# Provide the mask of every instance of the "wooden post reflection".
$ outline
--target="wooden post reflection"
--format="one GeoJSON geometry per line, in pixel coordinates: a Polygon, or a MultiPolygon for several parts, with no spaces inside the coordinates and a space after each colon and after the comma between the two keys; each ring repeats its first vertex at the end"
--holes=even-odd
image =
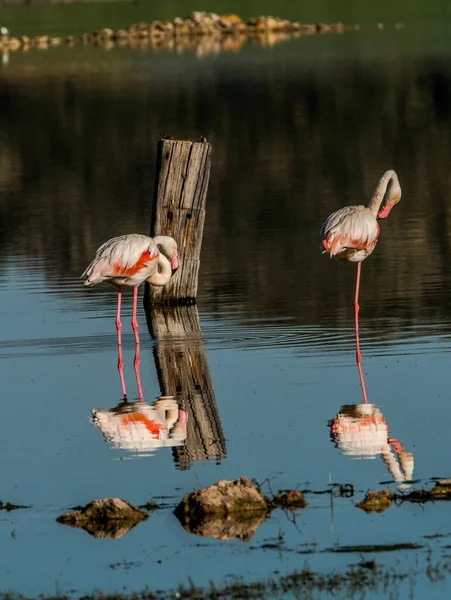
{"type": "Polygon", "coordinates": [[[155,363],[162,395],[174,396],[180,407],[186,411],[188,416],[186,440],[183,445],[173,449],[173,455],[181,469],[189,469],[193,460],[222,460],[226,455],[226,444],[218,410],[200,326],[198,311],[196,306],[185,306],[151,305],[147,301],[145,307],[149,332],[158,342],[154,350],[155,363]]]}

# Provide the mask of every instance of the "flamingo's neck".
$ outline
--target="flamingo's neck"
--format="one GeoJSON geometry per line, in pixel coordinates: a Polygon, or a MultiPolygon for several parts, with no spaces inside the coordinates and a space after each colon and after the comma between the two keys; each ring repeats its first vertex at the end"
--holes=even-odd
{"type": "Polygon", "coordinates": [[[387,467],[391,475],[392,475],[396,482],[403,482],[406,478],[401,469],[400,465],[398,461],[392,453],[391,449],[388,443],[382,447],[381,452],[381,456],[383,461],[387,467]]]}
{"type": "Polygon", "coordinates": [[[368,207],[371,212],[375,217],[380,216],[383,218],[387,216],[393,206],[401,199],[401,190],[398,178],[396,172],[391,170],[385,172],[379,181],[373,193],[369,202],[368,207]],[[379,215],[379,213],[379,209],[385,199],[384,206],[379,215]]]}
{"type": "Polygon", "coordinates": [[[170,279],[172,274],[172,270],[170,261],[160,252],[158,260],[158,268],[146,281],[155,286],[164,286],[170,279]]]}

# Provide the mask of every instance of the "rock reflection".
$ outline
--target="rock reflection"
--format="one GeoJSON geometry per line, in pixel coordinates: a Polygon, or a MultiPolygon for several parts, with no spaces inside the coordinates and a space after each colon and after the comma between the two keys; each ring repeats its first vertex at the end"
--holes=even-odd
{"type": "MultiPolygon", "coordinates": [[[[256,32],[244,34],[238,33],[228,35],[220,34],[179,37],[168,36],[140,38],[130,37],[113,40],[107,39],[91,42],[93,46],[97,46],[108,52],[116,48],[128,48],[132,50],[151,51],[158,53],[193,54],[199,59],[224,53],[238,53],[247,44],[255,44],[264,47],[272,47],[276,45],[307,34],[316,33],[314,25],[312,30],[306,30],[302,32],[288,32],[278,31],[256,32]]],[[[58,38],[49,38],[45,35],[32,39],[32,46],[30,43],[13,45],[12,40],[5,46],[0,44],[0,54],[4,65],[9,64],[9,53],[21,50],[25,52],[31,49],[48,50],[52,46],[59,46],[60,44],[51,40],[58,40],[58,38]]],[[[64,41],[69,47],[73,47],[77,40],[70,36],[64,41]]]]}
{"type": "Polygon", "coordinates": [[[189,533],[205,537],[210,537],[226,541],[233,539],[239,539],[245,542],[250,541],[259,527],[267,517],[266,513],[261,514],[229,515],[226,516],[208,515],[199,520],[192,520],[180,521],[184,529],[189,533]]]}
{"type": "Polygon", "coordinates": [[[395,481],[405,488],[409,487],[408,483],[412,478],[414,467],[414,458],[412,453],[407,451],[397,438],[390,437],[388,424],[384,416],[376,406],[370,403],[362,404],[344,404],[340,409],[336,417],[329,421],[331,440],[346,456],[363,459],[373,459],[380,456],[395,481]]]}
{"type": "Polygon", "coordinates": [[[152,456],[156,449],[163,447],[174,447],[182,445],[186,437],[186,423],[187,419],[186,412],[180,408],[174,398],[169,396],[161,396],[151,405],[143,401],[134,402],[122,401],[115,407],[111,409],[92,409],[92,422],[103,434],[107,442],[111,444],[114,449],[126,450],[142,456],[152,456]]]}
{"type": "Polygon", "coordinates": [[[222,460],[226,455],[226,445],[204,346],[197,307],[193,306],[151,306],[147,300],[145,307],[149,331],[158,342],[154,350],[155,362],[162,394],[174,397],[187,414],[186,438],[183,443],[173,448],[174,458],[180,469],[189,469],[193,461],[202,460],[222,460]]]}

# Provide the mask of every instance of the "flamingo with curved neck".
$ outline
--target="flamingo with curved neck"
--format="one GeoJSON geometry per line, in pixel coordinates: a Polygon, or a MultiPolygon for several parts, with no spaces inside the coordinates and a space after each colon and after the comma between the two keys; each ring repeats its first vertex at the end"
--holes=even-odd
{"type": "Polygon", "coordinates": [[[392,170],[387,170],[380,179],[369,201],[368,208],[373,215],[379,218],[387,218],[392,208],[401,200],[401,189],[396,172],[392,170]],[[383,208],[379,211],[381,205],[384,200],[383,208]]]}
{"type": "MultiPolygon", "coordinates": [[[[116,322],[118,341],[118,366],[124,398],[126,398],[126,389],[123,373],[122,340],[121,335],[122,325],[120,317],[123,286],[133,287],[133,307],[131,324],[135,335],[136,346],[135,361],[135,367],[139,366],[140,360],[139,346],[140,347],[137,316],[137,308],[138,286],[145,281],[155,286],[163,286],[168,282],[179,266],[179,259],[176,241],[170,236],[157,236],[153,239],[147,236],[139,234],[129,234],[113,238],[107,241],[99,247],[92,262],[88,266],[80,278],[85,279],[84,286],[92,286],[102,282],[108,282],[117,287],[118,295],[116,322]]],[[[142,388],[138,380],[139,399],[142,399],[142,388]]]]}
{"type": "Polygon", "coordinates": [[[358,301],[360,284],[361,264],[373,251],[377,243],[380,231],[377,218],[386,218],[392,209],[401,200],[401,189],[397,175],[394,170],[388,170],[382,176],[378,182],[367,207],[361,205],[344,207],[333,213],[327,218],[321,229],[321,234],[323,253],[329,253],[329,257],[358,263],[354,304],[356,341],[356,358],[359,369],[360,379],[365,402],[368,402],[361,364],[361,359],[358,316],[360,308],[358,301]]]}
{"type": "Polygon", "coordinates": [[[154,286],[164,286],[170,279],[175,271],[178,267],[178,253],[174,264],[173,246],[174,242],[173,238],[168,236],[155,236],[153,240],[160,252],[157,263],[157,267],[151,275],[145,279],[147,282],[154,286]]]}

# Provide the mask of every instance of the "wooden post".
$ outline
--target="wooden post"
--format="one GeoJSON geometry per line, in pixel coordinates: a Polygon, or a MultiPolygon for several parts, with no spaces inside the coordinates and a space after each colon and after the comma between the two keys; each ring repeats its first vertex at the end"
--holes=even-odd
{"type": "Polygon", "coordinates": [[[197,295],[198,276],[203,229],[205,217],[205,207],[211,161],[211,145],[203,138],[198,142],[176,140],[172,138],[166,138],[159,141],[157,153],[157,170],[150,235],[170,235],[177,241],[180,260],[180,267],[168,283],[163,287],[147,286],[146,295],[150,295],[150,302],[154,304],[187,304],[194,303],[197,295]]]}
{"type": "Polygon", "coordinates": [[[226,456],[226,444],[214,392],[209,366],[207,361],[197,307],[193,306],[151,306],[146,302],[146,313],[149,332],[158,342],[153,352],[162,396],[173,396],[181,408],[187,412],[187,436],[183,445],[173,448],[173,455],[181,469],[189,469],[193,460],[220,460],[226,456]]]}

